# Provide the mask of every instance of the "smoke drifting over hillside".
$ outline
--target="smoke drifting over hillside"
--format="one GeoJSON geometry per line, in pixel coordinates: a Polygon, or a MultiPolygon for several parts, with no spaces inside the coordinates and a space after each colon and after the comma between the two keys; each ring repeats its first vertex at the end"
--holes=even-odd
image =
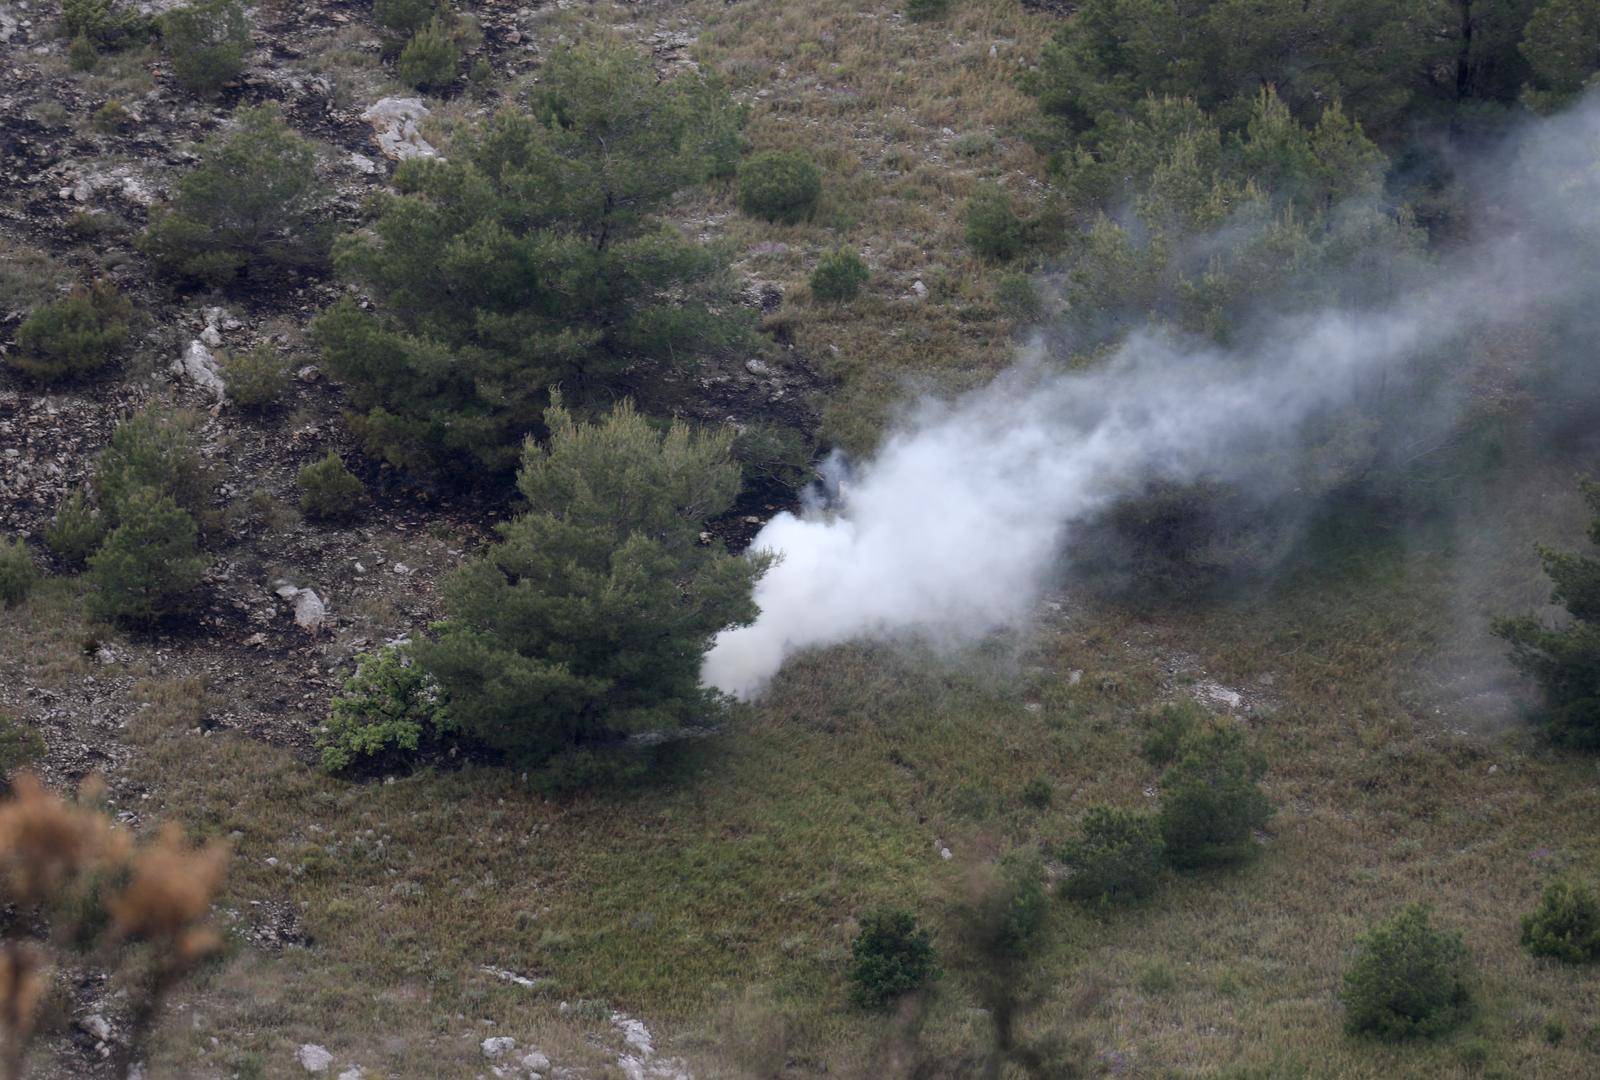
{"type": "MultiPolygon", "coordinates": [[[[1293,482],[1278,466],[1303,446],[1308,426],[1366,393],[1402,394],[1422,376],[1419,358],[1525,319],[1581,290],[1597,296],[1593,258],[1600,232],[1600,97],[1592,94],[1579,108],[1528,128],[1485,167],[1473,188],[1505,224],[1376,310],[1333,310],[1291,318],[1262,318],[1249,346],[1225,351],[1146,332],[1133,335],[1093,371],[1061,372],[1035,345],[1006,376],[950,404],[924,401],[909,411],[872,460],[857,464],[837,497],[797,514],[779,514],[752,544],[783,556],[757,587],[758,621],[720,635],[703,668],[706,683],[743,697],[757,695],[793,651],[865,637],[912,633],[955,644],[1022,621],[1064,551],[1070,555],[1074,527],[1155,480],[1211,480],[1257,486],[1293,482]]],[[[1417,415],[1418,426],[1446,423],[1460,394],[1448,384],[1417,415]]]]}

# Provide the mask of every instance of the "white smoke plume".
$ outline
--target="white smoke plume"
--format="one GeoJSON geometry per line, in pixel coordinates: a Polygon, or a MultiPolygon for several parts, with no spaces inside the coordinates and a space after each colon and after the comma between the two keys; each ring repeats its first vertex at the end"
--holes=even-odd
{"type": "MultiPolygon", "coordinates": [[[[1037,345],[1004,377],[950,404],[925,401],[911,410],[870,461],[858,465],[831,503],[776,516],[751,545],[780,553],[781,561],[757,584],[758,621],[720,634],[702,669],[704,682],[744,698],[756,696],[794,651],[903,632],[956,644],[1023,621],[1072,538],[1072,529],[1155,479],[1251,481],[1302,444],[1306,424],[1364,394],[1405,386],[1420,355],[1518,319],[1592,277],[1581,261],[1595,232],[1600,152],[1600,96],[1522,138],[1499,175],[1516,178],[1514,222],[1533,222],[1479,243],[1379,311],[1334,311],[1271,322],[1246,351],[1203,348],[1148,333],[1135,334],[1090,372],[1054,371],[1037,345]],[[1573,185],[1573,162],[1587,181],[1573,185]]],[[[1510,198],[1508,182],[1490,198],[1510,198]]]]}

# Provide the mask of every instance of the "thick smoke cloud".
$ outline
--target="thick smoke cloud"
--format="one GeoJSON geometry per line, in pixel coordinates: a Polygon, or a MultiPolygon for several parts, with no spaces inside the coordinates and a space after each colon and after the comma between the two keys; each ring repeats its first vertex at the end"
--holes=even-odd
{"type": "MultiPolygon", "coordinates": [[[[923,402],[911,409],[872,459],[855,467],[832,499],[770,521],[752,544],[783,557],[757,586],[758,621],[720,635],[703,668],[704,682],[743,697],[756,696],[795,650],[910,632],[942,643],[960,643],[1024,620],[1079,525],[1155,480],[1268,484],[1275,464],[1294,458],[1311,424],[1367,393],[1403,394],[1425,365],[1418,361],[1495,329],[1516,324],[1583,289],[1596,296],[1593,260],[1600,216],[1600,95],[1580,106],[1521,133],[1476,178],[1477,191],[1495,207],[1496,229],[1376,310],[1332,310],[1293,318],[1262,317],[1249,346],[1225,351],[1146,332],[1133,335],[1093,371],[1061,372],[1037,344],[1001,379],[952,403],[923,402]]],[[[1416,422],[1435,425],[1460,397],[1449,384],[1416,422]]]]}

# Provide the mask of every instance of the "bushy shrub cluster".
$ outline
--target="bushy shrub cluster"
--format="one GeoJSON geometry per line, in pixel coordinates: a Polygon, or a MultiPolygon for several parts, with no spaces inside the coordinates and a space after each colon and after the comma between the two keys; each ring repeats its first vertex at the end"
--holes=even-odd
{"type": "MultiPolygon", "coordinates": [[[[1510,644],[1513,664],[1536,681],[1542,696],[1542,714],[1547,734],[1555,743],[1584,750],[1600,750],[1600,558],[1541,547],[1539,551],[1546,573],[1553,583],[1552,602],[1563,605],[1571,616],[1566,625],[1553,628],[1530,616],[1499,620],[1494,631],[1510,644]]],[[[1594,514],[1588,535],[1593,543],[1600,544],[1600,482],[1585,481],[1581,491],[1594,514]]]]}
{"type": "Polygon", "coordinates": [[[445,0],[373,0],[373,17],[378,26],[389,34],[392,40],[405,41],[424,28],[430,21],[448,14],[449,9],[445,0]]]}
{"type": "Polygon", "coordinates": [[[916,22],[934,21],[942,19],[948,15],[950,6],[950,0],[907,0],[905,11],[906,17],[910,20],[916,22]]]}
{"type": "Polygon", "coordinates": [[[203,574],[204,560],[199,556],[196,516],[204,508],[206,474],[196,446],[194,416],[151,407],[120,422],[97,459],[93,484],[98,508],[92,505],[83,490],[75,490],[61,504],[45,535],[46,545],[69,567],[88,563],[90,584],[89,611],[97,617],[130,628],[149,628],[189,608],[203,574]]]}
{"type": "Polygon", "coordinates": [[[338,523],[352,521],[360,512],[365,493],[362,482],[346,468],[338,454],[331,449],[324,458],[301,469],[297,475],[297,482],[301,492],[298,505],[305,515],[314,520],[338,523]]]}
{"type": "Polygon", "coordinates": [[[744,214],[777,223],[794,224],[812,217],[821,193],[822,181],[821,172],[810,158],[798,152],[772,150],[758,153],[745,160],[738,169],[739,205],[744,214]]]}
{"type": "Polygon", "coordinates": [[[315,154],[310,144],[285,124],[274,105],[238,109],[229,128],[212,136],[202,147],[200,164],[179,178],[171,203],[152,212],[150,225],[140,238],[140,246],[165,272],[209,286],[224,286],[243,273],[258,278],[318,266],[328,251],[329,229],[324,190],[314,174],[315,154]]]}
{"type": "Polygon", "coordinates": [[[810,290],[815,299],[830,302],[841,302],[854,299],[870,276],[865,262],[855,253],[841,248],[822,257],[810,277],[810,290]]]}
{"type": "Polygon", "coordinates": [[[205,510],[208,473],[198,447],[198,418],[194,413],[151,406],[121,421],[96,459],[94,478],[96,501],[108,527],[120,526],[125,508],[141,491],[153,491],[159,497],[169,498],[180,509],[195,517],[205,510]]]}
{"type": "Polygon", "coordinates": [[[218,368],[224,382],[228,398],[240,407],[250,410],[264,409],[280,400],[291,383],[290,366],[284,354],[269,344],[263,343],[248,351],[225,352],[218,357],[218,368]]]}
{"type": "Polygon", "coordinates": [[[721,698],[699,684],[700,664],[716,632],[753,620],[752,585],[767,563],[763,558],[739,558],[698,541],[705,520],[729,507],[737,492],[739,469],[729,459],[730,432],[696,435],[681,423],[661,432],[625,402],[594,424],[581,422],[558,402],[548,410],[549,446],[528,443],[517,482],[528,512],[499,526],[500,541],[448,578],[443,591],[447,617],[434,640],[417,644],[417,658],[445,689],[456,724],[481,743],[524,761],[540,763],[565,752],[621,750],[628,735],[706,722],[722,711],[721,698]]]}
{"type": "Polygon", "coordinates": [[[1572,879],[1561,879],[1551,883],[1543,893],[1539,906],[1522,920],[1521,943],[1532,955],[1550,957],[1569,963],[1590,963],[1600,959],[1600,901],[1586,884],[1572,879]]]}
{"type": "Polygon", "coordinates": [[[197,0],[192,4],[165,12],[159,20],[163,45],[177,81],[188,91],[204,98],[214,97],[223,87],[242,72],[245,53],[250,43],[251,25],[242,0],[197,0]]]}
{"type": "Polygon", "coordinates": [[[1010,196],[998,185],[988,184],[979,188],[968,200],[964,214],[965,235],[968,246],[981,257],[996,261],[1008,261],[1021,253],[1025,245],[1025,223],[1014,210],[1010,196]]]}
{"type": "Polygon", "coordinates": [[[7,357],[7,363],[31,379],[47,382],[88,375],[108,365],[127,340],[133,307],[109,282],[98,281],[31,312],[17,330],[17,354],[7,357]]]}
{"type": "Polygon", "coordinates": [[[357,656],[357,669],[331,703],[331,712],[317,743],[323,768],[330,772],[341,772],[359,764],[386,766],[402,764],[416,754],[425,741],[450,730],[449,717],[436,683],[413,661],[404,646],[393,646],[357,656]]]}
{"type": "Polygon", "coordinates": [[[0,540],[0,605],[8,607],[20,604],[27,596],[36,582],[37,574],[28,546],[21,537],[0,540]]]}
{"type": "Polygon", "coordinates": [[[72,39],[68,52],[69,63],[74,71],[85,72],[94,70],[99,61],[99,53],[94,44],[87,36],[80,34],[72,39]]]}
{"type": "Polygon", "coordinates": [[[197,553],[198,533],[194,518],[167,496],[152,488],[139,488],[124,501],[119,510],[118,523],[89,562],[89,611],[96,617],[118,625],[135,628],[149,628],[190,609],[206,563],[197,553]]]}
{"type": "Polygon", "coordinates": [[[460,50],[446,26],[437,18],[427,24],[410,39],[396,60],[395,71],[401,82],[421,90],[434,90],[447,86],[456,79],[460,65],[460,50]]]}
{"type": "Polygon", "coordinates": [[[814,479],[813,461],[816,455],[815,444],[806,432],[796,427],[758,421],[746,425],[733,441],[730,452],[733,459],[740,465],[742,489],[768,497],[789,497],[814,479]]]}
{"type": "Polygon", "coordinates": [[[1150,816],[1101,805],[1089,807],[1082,821],[1080,837],[1066,844],[1061,853],[1061,860],[1072,872],[1060,885],[1064,894],[1078,901],[1103,906],[1118,902],[1146,898],[1156,891],[1164,863],[1164,843],[1156,823],[1150,816]]]}
{"type": "Polygon", "coordinates": [[[930,934],[920,926],[914,914],[905,910],[885,909],[871,912],[862,918],[859,931],[852,945],[848,976],[852,1003],[870,1009],[884,1008],[905,994],[924,987],[938,978],[940,971],[930,934]]]}
{"type": "Polygon", "coordinates": [[[148,36],[150,21],[140,14],[133,3],[123,0],[62,0],[62,29],[66,37],[73,39],[85,39],[97,48],[118,49],[126,47],[148,36]]]}
{"type": "Polygon", "coordinates": [[[1274,810],[1258,782],[1266,770],[1265,757],[1247,747],[1242,729],[1233,725],[1209,725],[1182,738],[1175,763],[1163,774],[1158,822],[1168,861],[1180,870],[1235,863],[1254,853],[1253,832],[1265,825],[1274,810]]]}
{"type": "Polygon", "coordinates": [[[542,69],[536,117],[505,109],[483,125],[457,134],[448,159],[404,161],[394,175],[398,194],[382,201],[372,228],[341,240],[335,258],[341,272],[364,286],[377,301],[373,311],[345,301],[322,315],[313,328],[331,369],[344,381],[366,449],[405,469],[502,483],[514,469],[523,436],[538,432],[547,387],[558,382],[600,399],[624,370],[634,382],[747,339],[751,317],[734,302],[723,256],[668,229],[658,216],[676,193],[705,179],[711,161],[706,142],[732,104],[691,73],[659,82],[649,65],[627,50],[577,48],[554,51],[542,69]]]}
{"type": "Polygon", "coordinates": [[[82,488],[76,488],[62,501],[44,535],[45,544],[55,556],[70,567],[81,568],[103,541],[106,531],[105,522],[90,502],[82,488]]]}
{"type": "Polygon", "coordinates": [[[1459,932],[1434,927],[1428,908],[1414,904],[1376,926],[1360,939],[1357,957],[1346,972],[1341,997],[1346,1009],[1346,1031],[1388,1040],[1435,1036],[1451,1030],[1471,1013],[1470,960],[1459,932]]]}

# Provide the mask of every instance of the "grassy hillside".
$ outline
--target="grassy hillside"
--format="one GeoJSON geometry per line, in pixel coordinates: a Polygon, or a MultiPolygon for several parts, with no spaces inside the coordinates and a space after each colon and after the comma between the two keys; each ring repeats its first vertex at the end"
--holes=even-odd
{"type": "MultiPolygon", "coordinates": [[[[919,1053],[935,1076],[963,1076],[961,1053],[989,1037],[955,912],[975,868],[1018,846],[1054,853],[1088,805],[1153,806],[1159,772],[1139,752],[1157,709],[1179,699],[1240,720],[1271,765],[1264,784],[1277,810],[1254,860],[1240,869],[1175,877],[1153,901],[1104,917],[1056,901],[1025,972],[1035,999],[1023,1028],[1069,1036],[1086,1075],[1273,1077],[1591,1077],[1600,1066],[1600,987],[1593,973],[1532,959],[1517,944],[1519,920],[1555,873],[1597,866],[1600,788],[1593,760],[1555,751],[1535,736],[1489,619],[1545,603],[1534,543],[1577,544],[1584,522],[1572,478],[1584,460],[1540,461],[1529,453],[1425,530],[1359,521],[1278,573],[1206,602],[1148,605],[1071,577],[1042,602],[1031,625],[951,656],[905,642],[845,646],[801,656],[721,733],[678,743],[669,769],[640,790],[546,797],[515,769],[451,758],[407,774],[335,779],[316,769],[311,740],[356,653],[438,618],[437,582],[486,536],[494,511],[406,491],[373,461],[357,464],[376,496],[358,525],[321,528],[293,511],[295,469],[333,447],[357,458],[335,389],[308,377],[278,412],[251,418],[220,410],[204,422],[223,537],[209,555],[217,598],[188,633],[117,637],[88,621],[82,577],[49,576],[21,606],[0,609],[0,707],[45,736],[41,772],[62,787],[95,770],[109,775],[111,807],[137,829],[168,819],[231,842],[235,860],[217,907],[229,944],[169,1005],[149,1065],[149,1077],[300,1077],[299,1047],[324,1045],[342,1068],[395,1078],[485,1075],[484,1038],[508,1035],[579,1077],[622,1076],[620,1014],[649,1024],[657,1058],[698,1077],[899,1077],[919,1053]],[[1336,992],[1359,933],[1413,899],[1465,933],[1474,961],[1478,1014],[1458,1033],[1435,1042],[1390,1047],[1347,1037],[1336,992]],[[885,903],[915,909],[931,927],[948,969],[918,1019],[864,1013],[848,1005],[845,968],[860,915],[885,903]],[[338,616],[325,637],[301,636],[268,589],[281,577],[318,587],[338,616]]],[[[995,299],[1001,271],[967,250],[960,209],[979,182],[997,179],[1026,210],[1046,208],[1045,163],[1023,136],[1037,109],[1016,85],[1061,18],[1013,0],[956,4],[948,21],[911,25],[894,5],[818,0],[782,5],[696,0],[671,4],[555,4],[515,15],[481,4],[503,101],[559,38],[607,34],[651,50],[660,69],[693,61],[723,74],[751,112],[746,134],[756,148],[806,148],[827,176],[816,218],[788,227],[740,216],[731,186],[715,184],[673,208],[685,233],[728,245],[743,279],[782,290],[761,326],[817,395],[818,443],[866,453],[908,395],[978,386],[1016,357],[1018,326],[995,299]],[[849,307],[813,301],[804,283],[820,255],[842,245],[861,252],[873,277],[849,307]]],[[[80,477],[119,412],[147,398],[194,396],[155,381],[207,299],[149,289],[150,327],[117,381],[38,394],[0,383],[0,413],[28,457],[80,477]]],[[[359,24],[365,4],[266,6],[295,44],[256,65],[330,83],[326,112],[288,111],[337,158],[371,149],[358,110],[394,86],[359,24]]],[[[91,99],[150,91],[160,64],[128,53],[76,84],[53,38],[15,97],[29,118],[4,122],[41,160],[114,162],[182,152],[188,130],[106,150],[81,124],[91,99]]],[[[97,241],[69,231],[69,201],[16,174],[0,307],[32,304],[41,279],[105,271],[142,281],[128,221],[97,241]]],[[[101,1065],[82,1022],[116,993],[86,965],[51,1002],[32,1062],[40,1076],[94,1076],[101,1065]]],[[[318,279],[296,292],[229,299],[255,334],[312,363],[305,322],[340,286],[318,279]]],[[[461,95],[440,103],[424,132],[448,151],[453,128],[498,103],[461,95]]],[[[37,532],[52,508],[17,495],[5,521],[37,532]]],[[[347,178],[337,206],[348,215],[377,181],[347,178]]],[[[254,75],[240,95],[285,94],[278,78],[254,75]]],[[[216,124],[221,108],[182,105],[196,129],[216,124]]],[[[737,402],[759,411],[760,387],[737,402]]]]}

